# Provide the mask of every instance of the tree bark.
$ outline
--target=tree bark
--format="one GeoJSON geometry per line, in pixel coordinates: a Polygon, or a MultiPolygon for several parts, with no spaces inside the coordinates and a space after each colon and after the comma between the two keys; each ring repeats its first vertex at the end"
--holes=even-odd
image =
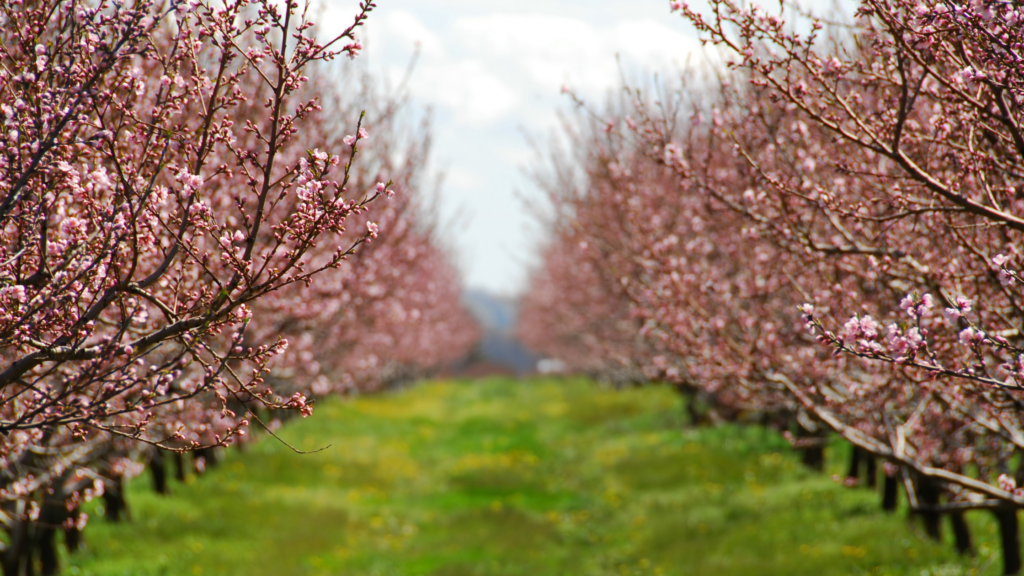
{"type": "Polygon", "coordinates": [[[861,458],[861,451],[857,446],[852,446],[849,470],[848,469],[847,477],[855,480],[860,480],[861,458]]]}
{"type": "Polygon", "coordinates": [[[1004,575],[1015,575],[1021,573],[1022,565],[1019,531],[1019,526],[1016,508],[1006,507],[993,510],[999,524],[1004,564],[1004,575]]]}
{"type": "Polygon", "coordinates": [[[165,456],[163,450],[157,449],[154,450],[150,460],[150,469],[152,474],[154,491],[158,494],[163,495],[169,495],[167,467],[165,456]]]}
{"type": "Polygon", "coordinates": [[[173,453],[173,458],[175,465],[175,479],[180,482],[185,482],[186,478],[185,461],[183,455],[179,452],[173,453]]]}
{"type": "Polygon", "coordinates": [[[882,509],[887,512],[892,512],[896,511],[898,504],[899,486],[899,482],[896,475],[891,476],[884,474],[883,489],[882,509]]]}
{"type": "Polygon", "coordinates": [[[196,465],[195,467],[197,474],[202,474],[206,470],[214,467],[218,464],[216,450],[213,448],[204,448],[193,451],[193,455],[196,465]],[[200,459],[202,462],[200,465],[200,459]]]}
{"type": "MultiPolygon", "coordinates": [[[[76,526],[64,527],[64,537],[65,547],[69,553],[75,553],[81,550],[82,538],[81,532],[76,526]]],[[[78,512],[77,508],[71,512],[73,516],[77,516],[78,512]]]]}
{"type": "Polygon", "coordinates": [[[801,460],[802,464],[813,470],[821,472],[824,468],[824,446],[820,441],[822,438],[818,432],[808,430],[802,425],[798,423],[796,437],[805,440],[811,440],[810,444],[799,449],[801,454],[801,460]]]}
{"type": "MultiPolygon", "coordinates": [[[[941,491],[935,482],[928,477],[918,476],[916,483],[916,487],[918,499],[921,504],[927,506],[938,506],[940,502],[941,491]]],[[[933,510],[926,510],[917,512],[922,521],[924,529],[927,535],[934,540],[941,541],[941,514],[933,510]]]]}
{"type": "Polygon", "coordinates": [[[40,572],[42,576],[55,576],[60,572],[59,563],[59,556],[56,544],[56,529],[51,526],[37,526],[36,542],[40,561],[40,572]]]}
{"type": "Polygon", "coordinates": [[[2,567],[4,576],[22,576],[21,570],[24,559],[24,553],[27,546],[27,523],[16,519],[13,528],[9,531],[10,540],[6,549],[3,554],[3,560],[2,567]]]}
{"type": "Polygon", "coordinates": [[[811,446],[803,449],[802,452],[801,463],[811,469],[820,472],[824,469],[824,446],[811,446]]]}
{"type": "Polygon", "coordinates": [[[35,523],[26,523],[27,537],[23,548],[22,567],[24,576],[35,576],[34,549],[35,523]]]}
{"type": "MultiPolygon", "coordinates": [[[[59,554],[57,549],[56,534],[58,530],[70,516],[61,490],[56,494],[51,494],[48,498],[44,496],[38,521],[35,530],[35,537],[33,543],[38,552],[42,576],[53,576],[59,573],[59,554]]],[[[77,507],[74,512],[77,517],[77,507]]]]}
{"type": "Polygon", "coordinates": [[[870,488],[876,488],[877,484],[877,463],[875,457],[865,452],[862,456],[865,461],[866,486],[870,488]]]}
{"type": "Polygon", "coordinates": [[[975,556],[972,539],[969,527],[965,519],[963,511],[952,511],[949,515],[953,532],[955,539],[955,544],[958,554],[971,557],[975,556]]]}
{"type": "Polygon", "coordinates": [[[702,418],[697,406],[697,398],[695,393],[683,393],[684,395],[687,413],[690,421],[689,425],[694,428],[699,426],[702,422],[702,418]]]}
{"type": "Polygon", "coordinates": [[[105,508],[105,515],[108,520],[112,522],[120,522],[123,515],[127,515],[128,509],[124,491],[123,479],[118,477],[111,480],[111,486],[104,490],[103,496],[105,508]]]}

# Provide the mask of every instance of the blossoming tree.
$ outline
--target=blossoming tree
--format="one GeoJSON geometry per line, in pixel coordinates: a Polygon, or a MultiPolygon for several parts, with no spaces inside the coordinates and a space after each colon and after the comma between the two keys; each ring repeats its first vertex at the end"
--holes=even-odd
{"type": "MultiPolygon", "coordinates": [[[[813,424],[835,430],[861,449],[886,459],[890,480],[899,469],[912,502],[937,532],[937,512],[950,513],[960,549],[971,548],[962,510],[993,508],[1002,527],[1006,573],[1021,569],[1015,509],[1022,504],[1011,465],[1021,446],[1019,410],[1016,246],[1020,148],[1019,10],[1012,4],[919,4],[864,1],[855,21],[841,31],[810,20],[794,26],[792,16],[716,0],[707,16],[680,3],[672,3],[739,68],[710,99],[705,86],[690,92],[694,112],[681,115],[664,96],[653,102],[634,92],[634,101],[606,124],[609,135],[622,130],[626,153],[605,162],[630,168],[620,176],[624,196],[592,194],[587,202],[616,204],[626,227],[609,220],[580,226],[641,268],[626,292],[649,335],[676,355],[678,365],[701,385],[729,389],[742,403],[791,409],[813,424]],[[642,167],[641,155],[674,175],[678,183],[666,193],[656,169],[642,167]]],[[[608,147],[595,139],[589,146],[604,155],[608,147]]],[[[609,177],[591,169],[592,181],[609,177]]]]}
{"type": "MultiPolygon", "coordinates": [[[[0,112],[5,126],[0,148],[0,463],[0,523],[9,536],[2,563],[5,575],[57,571],[53,531],[64,524],[71,549],[85,518],[77,504],[96,495],[112,498],[124,477],[139,473],[139,462],[162,453],[230,444],[243,438],[257,407],[311,411],[309,382],[284,385],[267,376],[272,362],[284,369],[304,362],[301,356],[286,358],[289,330],[274,325],[274,310],[296,317],[310,316],[302,292],[326,275],[345,276],[332,295],[336,300],[365,289],[367,276],[402,261],[379,247],[398,252],[409,238],[410,260],[396,270],[435,281],[426,291],[404,282],[402,301],[409,307],[448,306],[444,329],[425,321],[415,333],[473,330],[458,313],[456,281],[439,247],[422,228],[388,243],[386,225],[416,229],[412,200],[378,201],[393,194],[384,159],[392,150],[382,141],[365,175],[357,162],[374,129],[357,113],[332,124],[339,134],[325,134],[324,85],[309,83],[321,63],[361,50],[354,34],[375,5],[364,1],[350,26],[334,39],[317,40],[310,7],[294,1],[79,2],[44,0],[0,6],[0,112]]],[[[463,334],[427,341],[456,345],[443,351],[410,343],[393,356],[434,364],[467,345],[463,334]]],[[[347,103],[362,96],[355,84],[326,91],[347,103]]],[[[333,318],[322,314],[318,326],[329,327],[333,318]]],[[[388,326],[400,334],[401,321],[388,326]]]]}

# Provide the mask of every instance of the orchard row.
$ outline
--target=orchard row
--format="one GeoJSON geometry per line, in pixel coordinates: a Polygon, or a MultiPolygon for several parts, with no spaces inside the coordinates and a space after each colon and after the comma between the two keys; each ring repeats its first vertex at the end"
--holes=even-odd
{"type": "Polygon", "coordinates": [[[654,84],[649,91],[629,87],[600,110],[578,100],[578,114],[565,122],[565,142],[539,176],[557,208],[553,236],[523,307],[519,331],[528,344],[579,369],[623,381],[670,381],[719,418],[755,414],[794,433],[794,445],[809,449],[836,433],[854,445],[858,454],[882,461],[890,496],[902,485],[912,509],[937,523],[941,514],[952,518],[958,544],[965,552],[972,547],[962,513],[981,508],[995,512],[1002,530],[1006,574],[1022,570],[1016,510],[1024,504],[1024,286],[1020,271],[1024,263],[1024,13],[1017,2],[864,0],[845,21],[823,22],[787,4],[769,11],[731,0],[711,0],[706,10],[670,3],[701,34],[713,64],[707,69],[693,67],[678,85],[654,84]]]}
{"type": "Polygon", "coordinates": [[[461,307],[457,276],[432,231],[429,212],[416,195],[428,183],[429,124],[406,103],[406,94],[385,88],[347,61],[361,50],[355,34],[375,5],[365,0],[350,27],[332,40],[318,41],[310,8],[290,0],[83,2],[64,0],[13,0],[0,6],[0,408],[0,525],[6,534],[0,555],[5,576],[58,571],[55,535],[63,529],[69,549],[75,547],[86,519],[79,504],[100,494],[117,503],[124,479],[139,473],[150,460],[161,466],[165,455],[245,442],[253,429],[271,432],[284,410],[312,414],[314,397],[378,387],[437,367],[465,353],[475,340],[477,327],[461,307]]]}

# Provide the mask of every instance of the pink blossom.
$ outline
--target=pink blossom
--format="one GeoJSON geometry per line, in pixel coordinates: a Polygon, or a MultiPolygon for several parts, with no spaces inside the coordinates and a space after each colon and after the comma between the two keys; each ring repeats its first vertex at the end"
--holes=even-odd
{"type": "Polygon", "coordinates": [[[358,53],[363,49],[363,45],[360,42],[356,41],[349,44],[344,47],[343,51],[347,52],[349,57],[353,59],[358,56],[358,53]]]}
{"type": "Polygon", "coordinates": [[[952,325],[955,325],[957,321],[962,315],[960,310],[955,308],[946,308],[944,311],[944,316],[948,323],[952,325]]]}
{"type": "Polygon", "coordinates": [[[930,316],[932,308],[934,307],[935,301],[931,295],[926,293],[921,298],[919,302],[913,294],[909,294],[900,301],[900,308],[904,309],[907,314],[912,318],[924,318],[930,316]]]}
{"type": "Polygon", "coordinates": [[[980,344],[984,341],[985,337],[984,333],[974,329],[975,328],[968,327],[959,333],[959,341],[965,346],[971,347],[980,344]]]}
{"type": "Polygon", "coordinates": [[[181,169],[176,176],[176,180],[182,183],[186,187],[190,189],[198,189],[201,185],[203,181],[200,176],[192,174],[186,169],[181,169]]]}
{"type": "Polygon", "coordinates": [[[929,310],[934,307],[935,301],[931,294],[925,293],[922,298],[921,304],[924,310],[929,310]]]}
{"type": "Polygon", "coordinates": [[[913,296],[908,294],[901,300],[899,304],[900,308],[904,310],[913,317],[916,314],[913,312],[915,305],[915,300],[913,296]]]}
{"type": "Polygon", "coordinates": [[[916,327],[912,327],[906,332],[905,337],[906,340],[911,349],[916,349],[920,347],[923,342],[919,329],[916,327]]]}
{"type": "Polygon", "coordinates": [[[0,298],[5,298],[3,297],[11,298],[17,302],[24,303],[27,299],[25,287],[21,285],[15,285],[9,286],[0,289],[0,298]]]}
{"type": "Polygon", "coordinates": [[[78,240],[82,239],[86,236],[87,224],[85,221],[75,217],[69,217],[61,222],[61,232],[68,237],[74,240],[78,240]]]}
{"type": "Polygon", "coordinates": [[[843,339],[848,346],[852,346],[859,339],[863,339],[869,341],[877,337],[880,326],[870,315],[866,315],[860,318],[854,316],[844,324],[843,331],[843,339]]]}
{"type": "Polygon", "coordinates": [[[961,83],[973,80],[975,75],[974,71],[972,67],[968,66],[955,73],[953,76],[954,81],[961,83]]]}
{"type": "Polygon", "coordinates": [[[1001,269],[998,274],[1000,282],[1003,286],[1009,286],[1015,284],[1015,279],[1006,269],[1001,269]]]}
{"type": "Polygon", "coordinates": [[[251,309],[246,305],[243,304],[235,310],[235,314],[238,320],[246,320],[252,318],[253,314],[251,309]]]}
{"type": "Polygon", "coordinates": [[[300,392],[295,392],[287,403],[287,406],[300,409],[301,415],[305,417],[311,416],[313,412],[313,406],[307,403],[305,395],[300,392]]]}
{"type": "Polygon", "coordinates": [[[957,296],[954,301],[955,308],[946,308],[944,311],[944,315],[948,323],[953,324],[960,318],[972,310],[972,302],[968,299],[962,296],[957,296]]]}
{"type": "Polygon", "coordinates": [[[681,163],[683,160],[683,154],[682,149],[678,144],[670,143],[664,147],[664,156],[666,164],[681,163]]]}

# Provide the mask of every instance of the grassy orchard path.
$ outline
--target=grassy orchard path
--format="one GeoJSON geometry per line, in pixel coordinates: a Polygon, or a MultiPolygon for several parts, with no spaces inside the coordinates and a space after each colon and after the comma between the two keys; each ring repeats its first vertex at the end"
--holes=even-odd
{"type": "Polygon", "coordinates": [[[212,472],[185,485],[175,484],[172,497],[156,497],[142,478],[130,486],[131,523],[116,525],[104,522],[95,506],[86,536],[89,550],[73,559],[70,574],[123,575],[532,575],[568,575],[954,574],[998,572],[987,523],[976,527],[982,550],[979,560],[962,567],[947,546],[929,544],[906,525],[905,514],[882,515],[873,491],[843,488],[825,476],[804,471],[781,437],[761,429],[729,427],[684,430],[680,400],[665,387],[613,392],[584,381],[531,380],[525,383],[496,379],[473,383],[434,382],[390,394],[319,404],[314,418],[287,425],[282,436],[306,449],[334,445],[314,455],[298,455],[268,438],[243,453],[233,452],[212,472]]]}

